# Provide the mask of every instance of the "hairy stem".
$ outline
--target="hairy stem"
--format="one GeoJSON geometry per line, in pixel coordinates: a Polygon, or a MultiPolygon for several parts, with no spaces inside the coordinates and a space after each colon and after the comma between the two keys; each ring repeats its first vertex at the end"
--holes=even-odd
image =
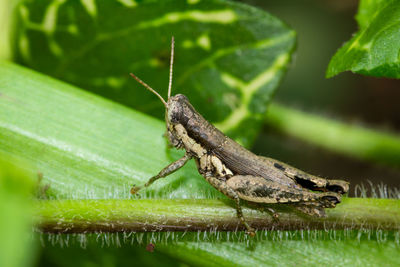
{"type": "Polygon", "coordinates": [[[400,136],[354,125],[351,125],[316,115],[311,114],[277,104],[271,104],[265,119],[267,124],[281,132],[295,137],[326,149],[357,158],[374,162],[382,163],[400,168],[400,136]]]}
{"type": "MultiPolygon", "coordinates": [[[[223,200],[195,199],[174,200],[170,199],[139,199],[137,200],[42,200],[36,202],[35,213],[38,228],[43,232],[58,233],[118,232],[129,231],[141,232],[152,231],[191,231],[216,229],[225,231],[230,230],[243,229],[236,216],[236,212],[231,202],[223,200]]],[[[327,217],[322,219],[303,216],[295,212],[288,205],[267,205],[276,210],[279,215],[278,221],[274,221],[268,213],[245,207],[244,214],[248,222],[256,229],[280,229],[284,230],[307,229],[388,229],[396,230],[400,228],[400,200],[386,199],[368,199],[344,198],[342,203],[335,208],[327,210],[327,217]]]]}

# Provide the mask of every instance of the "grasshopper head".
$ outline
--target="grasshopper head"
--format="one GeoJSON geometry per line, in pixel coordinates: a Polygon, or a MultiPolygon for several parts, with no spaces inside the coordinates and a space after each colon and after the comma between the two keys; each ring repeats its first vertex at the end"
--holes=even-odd
{"type": "Polygon", "coordinates": [[[166,121],[168,138],[172,145],[178,148],[182,148],[182,142],[180,137],[176,133],[174,129],[174,125],[179,124],[186,125],[193,114],[195,112],[187,97],[181,94],[176,95],[168,98],[168,101],[166,107],[165,119],[166,121]]]}

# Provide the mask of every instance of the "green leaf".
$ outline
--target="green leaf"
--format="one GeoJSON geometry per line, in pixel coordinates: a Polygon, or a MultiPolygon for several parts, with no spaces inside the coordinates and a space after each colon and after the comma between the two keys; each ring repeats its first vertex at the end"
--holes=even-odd
{"type": "Polygon", "coordinates": [[[205,242],[180,242],[176,245],[172,247],[162,248],[176,257],[183,260],[190,265],[199,266],[380,266],[384,263],[385,266],[397,266],[400,262],[399,257],[395,257],[398,253],[398,247],[393,240],[389,241],[377,246],[377,240],[366,239],[360,241],[354,236],[350,238],[340,233],[339,231],[335,233],[336,237],[317,237],[322,232],[315,232],[311,231],[302,233],[284,232],[276,234],[273,232],[267,240],[259,241],[251,245],[245,243],[223,242],[219,242],[211,246],[205,242]],[[311,235],[315,234],[316,237],[307,239],[300,235],[311,235]]]}
{"type": "Polygon", "coordinates": [[[258,9],[234,2],[216,0],[194,1],[154,1],[149,0],[138,3],[131,1],[52,1],[40,4],[36,1],[28,1],[20,6],[19,13],[20,25],[16,49],[19,60],[30,67],[149,114],[162,118],[164,111],[161,102],[128,76],[131,71],[166,97],[168,79],[170,46],[171,35],[175,35],[176,43],[173,90],[173,94],[182,93],[188,96],[195,107],[209,120],[216,123],[225,132],[245,145],[249,145],[258,132],[264,112],[284,73],[295,43],[295,33],[276,18],[258,9]]]}
{"type": "MultiPolygon", "coordinates": [[[[99,245],[98,240],[88,245],[84,242],[73,242],[77,240],[71,236],[69,241],[63,236],[45,235],[43,237],[46,247],[41,256],[41,261],[37,266],[67,267],[76,266],[133,266],[152,266],[173,267],[177,266],[177,260],[162,253],[158,250],[156,243],[154,252],[146,251],[146,244],[139,245],[127,243],[123,244],[111,238],[102,238],[100,242],[104,245],[99,245]],[[50,242],[46,240],[51,240],[50,242]]],[[[87,239],[82,236],[82,241],[87,239]]]]}
{"type": "MultiPolygon", "coordinates": [[[[43,185],[50,184],[49,193],[58,198],[129,198],[132,184],[143,183],[158,170],[180,157],[182,153],[166,148],[166,140],[162,136],[165,130],[164,123],[158,120],[109,101],[77,89],[71,86],[9,63],[0,63],[0,109],[5,116],[0,117],[0,149],[33,162],[36,171],[43,175],[43,185]]],[[[218,194],[204,179],[200,179],[193,162],[178,173],[152,186],[148,193],[160,192],[159,197],[201,198],[218,194]]]]}
{"type": "Polygon", "coordinates": [[[13,42],[15,31],[13,31],[15,25],[13,25],[15,16],[14,17],[15,12],[14,11],[16,7],[21,0],[10,0],[6,1],[0,1],[0,39],[2,40],[0,43],[0,60],[12,59],[13,55],[12,48],[13,50],[13,42]]]}
{"type": "MultiPolygon", "coordinates": [[[[131,245],[132,239],[136,242],[136,237],[128,236],[123,234],[105,237],[101,237],[94,235],[86,235],[86,242],[82,242],[85,250],[69,241],[71,247],[64,248],[62,243],[72,239],[71,235],[64,236],[44,235],[45,241],[53,255],[45,255],[52,260],[52,266],[71,266],[63,264],[66,261],[75,264],[82,258],[85,263],[90,262],[96,263],[101,266],[100,262],[115,262],[114,266],[123,266],[139,262],[145,257],[149,258],[148,253],[144,247],[150,242],[155,245],[154,257],[161,252],[171,256],[176,259],[191,266],[399,266],[400,258],[396,256],[398,252],[399,235],[394,233],[359,231],[319,231],[306,230],[302,231],[282,231],[264,232],[260,238],[233,242],[237,237],[237,233],[221,233],[210,242],[210,234],[198,233],[170,233],[168,239],[183,236],[176,241],[167,242],[149,233],[144,235],[140,233],[138,237],[142,251],[139,255],[137,247],[131,245]],[[97,246],[99,242],[103,243],[104,247],[97,246]],[[67,258],[60,261],[56,257],[67,258]],[[77,259],[71,262],[71,257],[77,259]],[[87,254],[96,256],[88,257],[87,254]]],[[[164,259],[163,266],[172,262],[164,259]]],[[[147,266],[153,266],[151,261],[147,266]]]]}
{"type": "Polygon", "coordinates": [[[28,166],[15,158],[6,153],[0,153],[0,237],[0,266],[6,267],[29,266],[34,257],[36,251],[36,247],[32,239],[32,235],[31,231],[33,222],[32,217],[32,199],[35,186],[34,175],[24,170],[28,166]]]}
{"type": "Polygon", "coordinates": [[[373,19],[379,12],[380,9],[384,6],[386,1],[388,0],[361,0],[359,4],[358,11],[356,17],[356,19],[360,28],[361,29],[362,29],[366,28],[373,19]]]}
{"type": "Polygon", "coordinates": [[[328,67],[326,76],[330,77],[334,76],[343,71],[350,71],[361,74],[378,77],[400,78],[400,60],[398,53],[400,46],[400,2],[395,0],[382,1],[380,0],[363,0],[360,4],[359,12],[357,16],[357,20],[360,28],[353,38],[342,47],[338,51],[331,60],[328,67]]]}

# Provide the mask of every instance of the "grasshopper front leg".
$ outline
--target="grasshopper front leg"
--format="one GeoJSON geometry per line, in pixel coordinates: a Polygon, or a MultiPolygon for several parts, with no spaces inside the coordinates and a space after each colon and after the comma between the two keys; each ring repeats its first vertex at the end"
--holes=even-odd
{"type": "Polygon", "coordinates": [[[171,174],[179,169],[185,165],[192,157],[189,153],[186,153],[183,157],[163,168],[157,175],[150,178],[144,185],[145,186],[134,186],[131,190],[131,194],[136,194],[143,187],[147,187],[151,185],[152,183],[161,178],[163,178],[171,174]]]}

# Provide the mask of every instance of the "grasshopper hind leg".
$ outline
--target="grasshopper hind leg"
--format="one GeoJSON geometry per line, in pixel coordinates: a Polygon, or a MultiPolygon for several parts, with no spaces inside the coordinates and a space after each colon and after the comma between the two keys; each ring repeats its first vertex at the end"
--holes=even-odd
{"type": "Polygon", "coordinates": [[[251,176],[249,175],[243,176],[240,175],[231,177],[227,182],[227,185],[235,191],[241,199],[243,199],[255,204],[265,204],[282,203],[289,204],[302,213],[315,217],[325,217],[325,208],[334,208],[338,202],[340,204],[341,198],[340,194],[333,192],[325,192],[323,193],[311,192],[307,190],[293,188],[271,181],[267,180],[262,177],[251,176]]]}
{"type": "Polygon", "coordinates": [[[248,224],[243,215],[242,209],[240,205],[240,198],[236,192],[225,183],[227,182],[218,179],[214,177],[210,176],[207,175],[205,178],[211,185],[228,197],[234,200],[236,205],[237,216],[240,220],[242,224],[246,227],[246,233],[250,235],[251,236],[255,236],[255,230],[248,224]]]}
{"type": "Polygon", "coordinates": [[[227,185],[237,193],[240,198],[251,202],[258,203],[272,204],[275,203],[292,203],[294,204],[313,203],[322,207],[323,208],[331,208],[341,201],[341,195],[334,192],[325,192],[323,193],[311,192],[307,190],[293,188],[279,183],[268,180],[262,177],[247,175],[238,175],[232,177],[227,181],[227,185]]]}

